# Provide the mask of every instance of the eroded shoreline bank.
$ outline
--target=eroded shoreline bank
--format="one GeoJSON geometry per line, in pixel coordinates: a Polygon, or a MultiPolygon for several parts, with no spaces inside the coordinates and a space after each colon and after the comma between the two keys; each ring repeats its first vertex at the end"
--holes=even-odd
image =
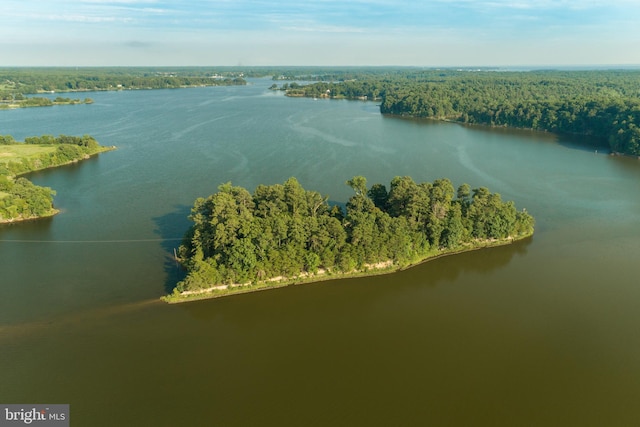
{"type": "Polygon", "coordinates": [[[255,283],[239,284],[225,284],[215,285],[200,291],[187,291],[179,292],[175,289],[173,294],[162,296],[161,300],[170,304],[176,304],[202,300],[219,298],[229,296],[280,288],[293,285],[309,284],[323,281],[367,277],[390,274],[406,270],[427,262],[435,260],[440,258],[478,250],[508,245],[521,241],[532,238],[533,233],[520,236],[501,239],[490,239],[478,241],[468,245],[451,249],[440,250],[431,253],[423,258],[406,265],[394,264],[391,260],[371,265],[366,265],[364,269],[344,273],[329,271],[321,269],[315,274],[304,272],[295,277],[287,278],[280,276],[255,283]]]}

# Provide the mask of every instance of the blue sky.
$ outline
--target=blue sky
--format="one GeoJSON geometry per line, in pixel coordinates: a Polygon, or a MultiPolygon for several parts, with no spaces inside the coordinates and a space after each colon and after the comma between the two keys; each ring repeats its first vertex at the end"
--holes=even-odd
{"type": "Polygon", "coordinates": [[[468,66],[639,65],[640,60],[640,0],[349,0],[216,0],[1,0],[0,5],[0,66],[45,65],[95,66],[100,65],[379,65],[468,66]]]}

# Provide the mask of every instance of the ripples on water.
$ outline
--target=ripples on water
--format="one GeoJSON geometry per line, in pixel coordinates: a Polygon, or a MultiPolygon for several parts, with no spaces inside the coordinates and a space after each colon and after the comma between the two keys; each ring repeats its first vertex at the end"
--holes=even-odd
{"type": "Polygon", "coordinates": [[[95,104],[0,112],[0,128],[19,139],[42,134],[91,134],[104,144],[120,148],[76,166],[32,174],[31,180],[57,189],[56,204],[64,213],[42,222],[0,227],[1,292],[0,305],[0,366],[0,402],[68,402],[77,425],[302,425],[593,425],[634,425],[640,414],[632,397],[640,394],[637,265],[640,250],[639,162],[573,148],[570,142],[547,134],[471,128],[451,124],[381,117],[373,103],[286,98],[265,89],[273,82],[259,79],[252,86],[91,94],[95,104]],[[157,299],[182,276],[170,255],[188,224],[186,217],[195,198],[213,193],[219,184],[229,181],[252,189],[260,183],[274,184],[296,175],[305,187],[329,195],[332,201],[344,203],[352,192],[343,183],[355,174],[365,175],[371,183],[388,183],[396,175],[411,175],[417,182],[449,176],[456,185],[486,186],[531,212],[537,218],[537,233],[531,241],[439,259],[397,274],[305,285],[178,306],[163,305],[157,299]]]}

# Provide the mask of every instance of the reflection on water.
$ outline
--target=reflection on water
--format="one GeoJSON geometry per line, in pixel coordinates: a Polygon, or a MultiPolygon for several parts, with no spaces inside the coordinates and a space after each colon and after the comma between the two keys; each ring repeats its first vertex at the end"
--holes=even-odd
{"type": "MultiPolygon", "coordinates": [[[[443,257],[437,260],[438,265],[434,265],[436,260],[428,262],[432,265],[426,264],[424,270],[416,268],[415,275],[421,275],[425,278],[421,281],[429,286],[436,286],[442,283],[448,283],[455,282],[458,277],[462,274],[472,274],[481,278],[507,265],[514,256],[524,256],[527,252],[527,248],[532,242],[534,238],[528,238],[508,245],[492,248],[482,249],[467,253],[443,257]]],[[[414,282],[411,279],[412,272],[407,270],[407,282],[414,282]]]]}
{"type": "MultiPolygon", "coordinates": [[[[462,254],[441,257],[398,272],[377,276],[332,280],[296,285],[288,287],[262,291],[277,294],[278,302],[292,298],[297,301],[304,292],[313,293],[315,299],[319,293],[329,298],[341,298],[349,304],[356,300],[360,302],[373,298],[383,300],[391,295],[426,287],[431,288],[453,282],[462,274],[474,276],[476,281],[482,282],[484,276],[507,265],[513,257],[525,255],[532,239],[526,239],[509,245],[479,250],[462,254]],[[301,288],[322,287],[322,290],[301,290],[301,288]],[[291,290],[295,286],[296,291],[291,290]]],[[[197,301],[186,304],[178,304],[179,309],[184,311],[197,320],[209,320],[220,316],[220,305],[226,305],[226,300],[248,299],[249,295],[243,294],[216,299],[197,301]]],[[[252,317],[262,319],[272,311],[274,307],[264,304],[260,313],[253,311],[252,317]]]]}

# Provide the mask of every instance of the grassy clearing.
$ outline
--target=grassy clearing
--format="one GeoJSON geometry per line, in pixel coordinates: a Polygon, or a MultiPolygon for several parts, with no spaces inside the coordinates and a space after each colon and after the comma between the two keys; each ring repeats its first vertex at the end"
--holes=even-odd
{"type": "Polygon", "coordinates": [[[52,145],[38,145],[17,144],[13,145],[0,145],[0,163],[8,163],[11,161],[19,161],[26,158],[35,158],[44,153],[49,153],[56,150],[56,146],[52,145]]]}

